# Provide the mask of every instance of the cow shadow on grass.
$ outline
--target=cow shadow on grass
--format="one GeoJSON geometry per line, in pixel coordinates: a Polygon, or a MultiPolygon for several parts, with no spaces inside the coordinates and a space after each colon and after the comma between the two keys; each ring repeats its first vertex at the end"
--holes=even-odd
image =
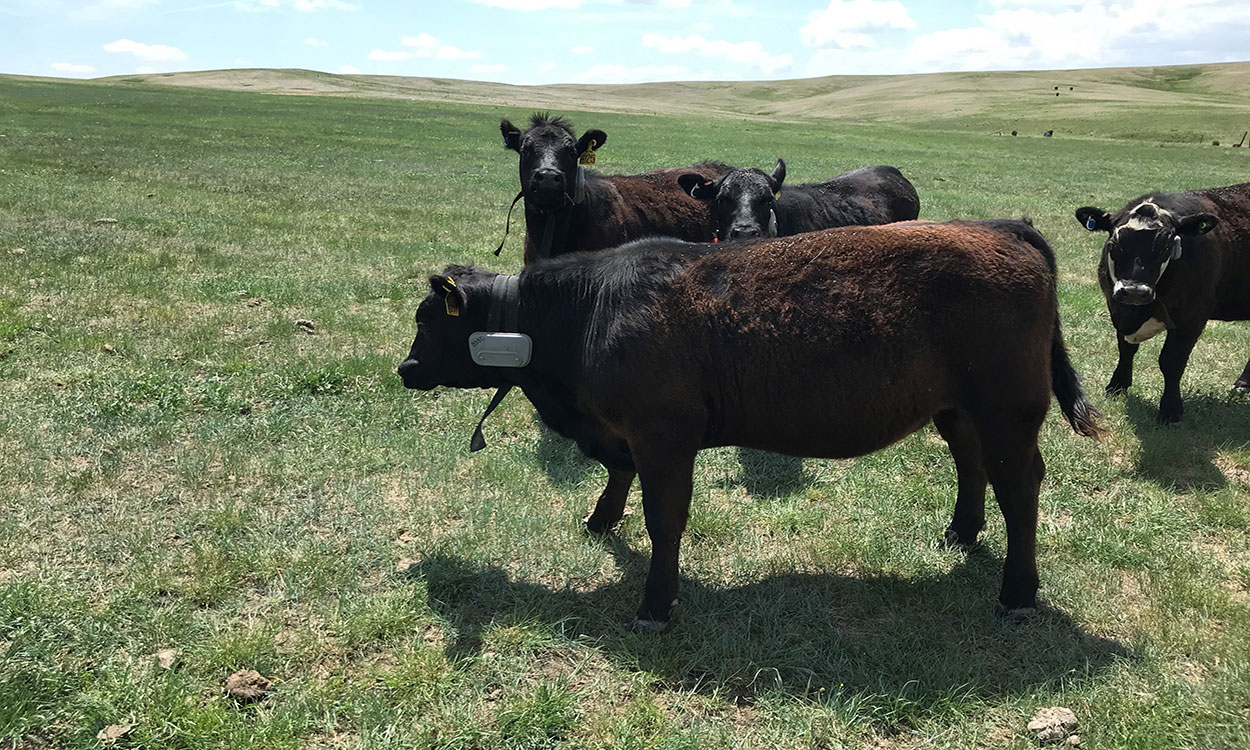
{"type": "Polygon", "coordinates": [[[1162,486],[1184,491],[1218,489],[1228,484],[1228,479],[1214,462],[1219,448],[1230,445],[1244,445],[1250,442],[1250,397],[1236,392],[1224,395],[1208,393],[1185,394],[1185,411],[1183,424],[1177,425],[1161,425],[1157,423],[1158,403],[1130,392],[1126,394],[1125,412],[1140,442],[1141,452],[1136,469],[1138,474],[1162,486]]]}
{"type": "Polygon", "coordinates": [[[621,670],[653,673],[670,690],[692,690],[749,704],[762,694],[780,692],[805,701],[822,701],[833,695],[853,695],[896,709],[898,702],[924,707],[955,698],[1029,693],[1039,685],[1096,674],[1133,655],[1121,644],[1084,632],[1067,614],[1044,606],[1037,616],[1023,622],[1000,620],[992,611],[1002,562],[978,547],[965,554],[950,573],[912,578],[886,574],[845,575],[837,572],[780,572],[741,586],[714,586],[683,578],[681,608],[673,626],[661,634],[639,635],[625,630],[639,598],[649,558],[615,536],[600,542],[621,571],[612,581],[581,590],[513,579],[500,567],[483,567],[457,556],[425,557],[418,572],[428,590],[428,600],[453,633],[446,646],[452,658],[480,653],[493,627],[523,624],[547,631],[557,640],[589,640],[621,670]]]}

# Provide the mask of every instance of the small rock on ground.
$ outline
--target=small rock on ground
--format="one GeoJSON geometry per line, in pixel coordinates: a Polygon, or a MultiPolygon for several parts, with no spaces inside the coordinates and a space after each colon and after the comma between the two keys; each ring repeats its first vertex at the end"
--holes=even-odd
{"type": "Polygon", "coordinates": [[[97,738],[102,744],[109,745],[115,743],[120,739],[128,734],[132,730],[134,725],[130,724],[113,724],[105,727],[97,733],[97,738]]]}
{"type": "Polygon", "coordinates": [[[225,685],[225,689],[228,694],[240,702],[252,702],[264,698],[272,682],[269,678],[264,677],[254,670],[240,670],[227,677],[225,685]]]}
{"type": "Polygon", "coordinates": [[[1053,743],[1064,742],[1076,729],[1078,724],[1076,716],[1070,709],[1063,707],[1048,707],[1039,709],[1028,723],[1027,727],[1041,743],[1053,743]]]}
{"type": "Polygon", "coordinates": [[[305,319],[297,319],[295,322],[296,327],[303,332],[309,334],[316,334],[316,327],[313,321],[305,319]]]}

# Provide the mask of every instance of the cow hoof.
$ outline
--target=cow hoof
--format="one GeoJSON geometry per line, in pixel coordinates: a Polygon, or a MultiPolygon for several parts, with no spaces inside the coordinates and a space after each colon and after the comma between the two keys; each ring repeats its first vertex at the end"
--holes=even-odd
{"type": "Polygon", "coordinates": [[[1233,390],[1239,391],[1243,393],[1250,393],[1250,381],[1239,379],[1233,384],[1233,390]]]}
{"type": "Polygon", "coordinates": [[[634,633],[645,634],[657,633],[666,629],[669,625],[669,621],[664,621],[635,618],[629,627],[629,631],[634,633]]]}
{"type": "Polygon", "coordinates": [[[999,618],[1006,621],[1015,622],[1022,622],[1030,619],[1037,614],[1037,608],[1033,606],[1009,608],[999,603],[996,609],[996,613],[999,618]]]}
{"type": "Polygon", "coordinates": [[[610,533],[619,520],[610,522],[595,518],[592,513],[583,518],[583,523],[585,531],[591,535],[600,536],[610,533]]]}
{"type": "Polygon", "coordinates": [[[1157,423],[1162,426],[1175,426],[1180,424],[1182,420],[1181,412],[1175,413],[1161,410],[1157,418],[1157,423]]]}
{"type": "Polygon", "coordinates": [[[949,527],[944,531],[943,541],[944,545],[949,548],[966,549],[974,546],[976,542],[977,534],[970,534],[967,538],[953,527],[949,527]]]}
{"type": "Polygon", "coordinates": [[[1129,384],[1126,384],[1113,380],[1105,388],[1105,395],[1110,396],[1116,396],[1124,394],[1129,389],[1129,384]]]}

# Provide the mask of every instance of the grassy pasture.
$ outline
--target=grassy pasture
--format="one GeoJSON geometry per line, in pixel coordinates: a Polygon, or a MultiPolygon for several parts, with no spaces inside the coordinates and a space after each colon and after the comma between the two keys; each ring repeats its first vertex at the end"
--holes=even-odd
{"type": "Polygon", "coordinates": [[[0,746],[94,748],[105,725],[133,725],[120,747],[781,748],[1032,747],[1024,725],[1038,706],[1067,705],[1079,716],[1084,746],[1099,748],[1229,748],[1250,746],[1250,400],[1227,392],[1250,352],[1247,324],[1211,324],[1185,377],[1186,425],[1156,428],[1158,340],[1144,346],[1128,398],[1102,398],[1116,348],[1092,271],[1101,244],[1070,216],[1079,204],[1116,208],[1140,192],[1243,182],[1250,171],[1250,151],[1149,142],[995,137],[969,127],[820,121],[788,122],[565,111],[578,126],[607,130],[602,169],[626,173],[709,158],[762,167],[786,156],[791,182],[813,181],[862,164],[894,163],[917,185],[924,218],[1031,216],[1059,253],[1062,320],[1074,360],[1112,432],[1102,445],[1075,437],[1053,412],[1042,434],[1048,469],[1038,539],[1045,611],[1025,624],[1000,623],[991,613],[1006,539],[991,502],[983,545],[965,554],[938,544],[954,500],[954,466],[932,429],[856,462],[802,461],[726,448],[701,455],[683,558],[683,602],[676,627],[655,637],[626,634],[650,553],[639,511],[610,540],[587,539],[578,522],[600,489],[604,472],[540,430],[529,405],[514,395],[487,425],[488,451],[470,456],[467,438],[488,397],[482,392],[406,393],[392,371],[412,339],[411,316],[429,273],[452,261],[518,269],[520,236],[492,258],[516,184],[515,158],[499,146],[498,117],[525,118],[517,107],[0,79],[0,746]],[[240,706],[222,694],[226,675],[247,667],[276,680],[268,700],[240,706]],[[169,670],[152,655],[177,650],[169,670]]]}

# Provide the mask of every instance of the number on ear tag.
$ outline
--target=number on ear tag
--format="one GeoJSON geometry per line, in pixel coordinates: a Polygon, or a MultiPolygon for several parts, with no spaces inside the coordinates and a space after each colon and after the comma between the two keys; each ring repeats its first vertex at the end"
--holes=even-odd
{"type": "Polygon", "coordinates": [[[596,155],[595,150],[598,144],[596,140],[591,139],[590,145],[587,150],[580,155],[578,161],[579,165],[596,165],[596,155]]]}
{"type": "Polygon", "coordinates": [[[1094,217],[1089,217],[1085,225],[1088,230],[1092,231],[1096,229],[1097,223],[1094,217]]]}

